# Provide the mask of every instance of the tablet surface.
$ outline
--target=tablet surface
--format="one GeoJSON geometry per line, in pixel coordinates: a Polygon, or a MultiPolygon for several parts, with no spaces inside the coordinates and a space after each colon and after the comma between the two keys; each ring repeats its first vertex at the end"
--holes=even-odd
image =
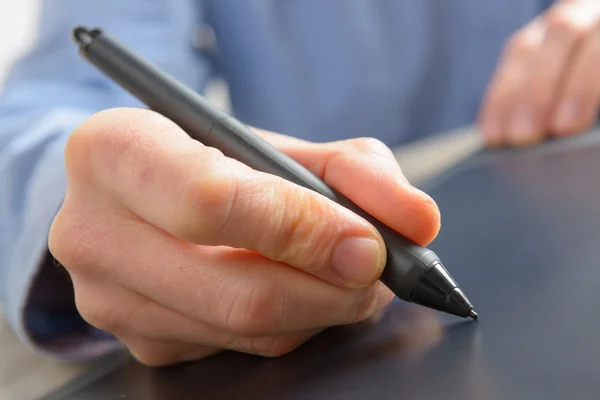
{"type": "Polygon", "coordinates": [[[269,359],[234,353],[225,353],[202,361],[161,369],[146,368],[126,358],[98,378],[89,376],[62,389],[49,398],[86,399],[174,399],[195,398],[218,399],[512,399],[598,399],[600,394],[600,146],[591,142],[584,146],[550,145],[535,151],[510,152],[478,156],[425,188],[438,203],[442,216],[442,230],[431,247],[440,257],[474,304],[481,319],[472,322],[395,300],[378,318],[356,325],[330,329],[287,356],[269,359]]]}

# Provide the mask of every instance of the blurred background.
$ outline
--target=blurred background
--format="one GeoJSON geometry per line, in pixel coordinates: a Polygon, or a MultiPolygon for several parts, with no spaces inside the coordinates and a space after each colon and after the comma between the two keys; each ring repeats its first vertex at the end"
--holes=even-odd
{"type": "MultiPolygon", "coordinates": [[[[480,146],[480,140],[478,136],[473,134],[472,126],[458,128],[453,134],[430,138],[395,149],[396,154],[405,174],[414,185],[447,168],[480,146]],[[438,159],[438,163],[423,165],[419,160],[425,158],[438,159]]],[[[12,63],[25,53],[34,43],[37,33],[36,24],[40,9],[40,0],[0,0],[0,90],[5,77],[5,74],[12,63]]],[[[230,110],[230,104],[226,82],[219,80],[215,80],[208,85],[205,95],[224,110],[230,110]]]]}
{"type": "Polygon", "coordinates": [[[4,81],[5,74],[9,66],[15,59],[19,57],[33,44],[36,34],[36,24],[35,24],[39,9],[39,2],[36,0],[0,0],[0,86],[4,81]]]}
{"type": "MultiPolygon", "coordinates": [[[[5,79],[5,75],[11,64],[28,51],[35,41],[37,33],[37,27],[36,23],[40,10],[40,2],[37,0],[0,0],[0,89],[5,79]]],[[[227,88],[226,84],[220,80],[216,80],[209,85],[206,95],[214,102],[224,109],[229,110],[230,106],[227,88]]]]}

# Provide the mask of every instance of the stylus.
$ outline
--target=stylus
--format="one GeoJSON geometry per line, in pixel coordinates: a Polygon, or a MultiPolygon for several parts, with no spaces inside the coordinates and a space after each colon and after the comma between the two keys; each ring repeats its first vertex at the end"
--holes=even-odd
{"type": "Polygon", "coordinates": [[[447,271],[436,254],[428,248],[419,245],[394,231],[334,190],[305,168],[255,134],[245,125],[227,113],[217,108],[202,96],[159,69],[99,29],[91,30],[80,26],[73,29],[73,37],[79,47],[81,55],[102,72],[150,108],[175,122],[192,138],[221,151],[227,156],[236,159],[254,169],[275,175],[317,192],[347,208],[369,221],[380,233],[385,241],[387,252],[387,261],[380,279],[399,299],[462,317],[478,318],[473,306],[447,271]]]}

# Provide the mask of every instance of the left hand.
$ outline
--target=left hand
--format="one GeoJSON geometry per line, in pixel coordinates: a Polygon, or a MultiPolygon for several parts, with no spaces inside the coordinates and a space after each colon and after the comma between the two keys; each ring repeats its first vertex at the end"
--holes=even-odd
{"type": "Polygon", "coordinates": [[[501,145],[518,146],[534,144],[542,140],[548,135],[563,136],[580,132],[594,124],[600,105],[600,0],[564,0],[559,1],[542,14],[514,34],[508,41],[485,96],[480,115],[480,121],[484,138],[489,145],[496,146],[501,145]]]}

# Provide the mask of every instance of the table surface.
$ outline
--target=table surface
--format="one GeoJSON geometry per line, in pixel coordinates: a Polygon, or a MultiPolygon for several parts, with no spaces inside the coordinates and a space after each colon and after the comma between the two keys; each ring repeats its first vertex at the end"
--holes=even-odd
{"type": "MultiPolygon", "coordinates": [[[[37,398],[60,386],[85,370],[88,365],[82,364],[65,363],[35,354],[24,348],[17,339],[8,325],[0,315],[0,399],[32,399],[37,398]]],[[[481,145],[478,136],[471,128],[467,127],[456,131],[409,145],[396,151],[400,164],[409,180],[418,186],[420,182],[447,169],[478,149],[481,145]]]]}

